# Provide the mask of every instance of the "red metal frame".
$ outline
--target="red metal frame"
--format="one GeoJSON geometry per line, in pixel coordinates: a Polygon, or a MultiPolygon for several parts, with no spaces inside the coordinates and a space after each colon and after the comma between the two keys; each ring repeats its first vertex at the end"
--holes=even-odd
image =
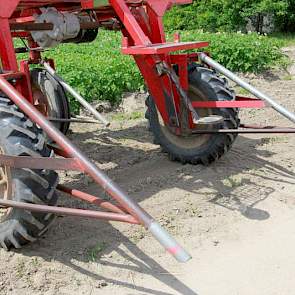
{"type": "MultiPolygon", "coordinates": [[[[10,201],[0,201],[0,205],[9,206],[39,211],[120,221],[135,224],[141,224],[147,228],[151,228],[155,223],[152,217],[133,201],[103,173],[77,148],[47,120],[33,105],[34,101],[30,79],[30,65],[40,63],[42,57],[31,37],[29,29],[33,30],[35,25],[36,30],[46,29],[47,24],[34,24],[34,15],[41,13],[40,8],[46,6],[56,7],[59,11],[68,11],[80,13],[86,10],[90,10],[96,14],[96,26],[103,25],[103,21],[116,19],[121,25],[123,37],[122,42],[122,52],[133,56],[142,74],[165,124],[179,131],[181,126],[175,126],[175,120],[171,121],[171,117],[178,117],[181,111],[179,93],[167,75],[159,75],[156,69],[156,65],[163,62],[170,66],[177,65],[181,87],[188,91],[188,76],[187,67],[190,62],[198,59],[198,54],[170,54],[175,51],[194,49],[208,46],[208,42],[203,41],[195,42],[180,42],[180,36],[176,34],[174,42],[166,42],[162,18],[167,9],[174,5],[191,3],[191,0],[147,0],[143,1],[131,0],[109,0],[109,5],[102,7],[95,7],[96,1],[90,0],[10,0],[0,2],[0,54],[2,65],[2,72],[0,76],[0,88],[29,118],[40,126],[60,147],[55,149],[63,159],[40,159],[24,157],[12,157],[4,155],[0,157],[0,164],[21,168],[28,167],[35,169],[67,169],[83,171],[92,177],[97,183],[103,187],[116,202],[116,204],[110,203],[91,195],[59,185],[58,189],[72,196],[99,206],[109,212],[102,212],[17,203],[10,201]],[[21,61],[18,65],[13,40],[16,37],[26,38],[31,49],[28,59],[21,61]]],[[[198,108],[256,108],[265,107],[264,102],[256,99],[237,97],[236,101],[218,101],[194,102],[193,107],[198,108]]],[[[165,246],[168,251],[181,260],[185,261],[188,257],[182,248],[172,239],[163,234],[159,239],[159,229],[154,232],[155,237],[165,246]]],[[[190,126],[193,130],[194,126],[190,118],[190,126]]],[[[51,66],[54,66],[54,61],[50,60],[51,66]]]]}
{"type": "Polygon", "coordinates": [[[196,101],[192,102],[193,107],[198,108],[264,108],[266,105],[264,101],[258,99],[250,98],[246,97],[236,96],[236,99],[232,101],[215,101],[211,100],[205,101],[196,101]]]}
{"type": "MultiPolygon", "coordinates": [[[[93,0],[75,0],[71,1],[53,0],[36,1],[26,0],[12,0],[10,6],[5,8],[2,16],[9,16],[9,20],[5,18],[0,19],[0,26],[5,29],[0,32],[0,53],[4,70],[18,72],[15,54],[13,49],[12,38],[7,22],[9,22],[11,27],[19,29],[21,24],[29,26],[34,19],[33,13],[40,13],[40,7],[47,5],[54,6],[61,10],[79,11],[82,9],[92,9],[96,12],[98,23],[101,16],[105,21],[107,15],[110,19],[115,18],[123,24],[122,32],[124,36],[122,44],[122,52],[133,56],[145,80],[150,92],[153,97],[165,124],[180,128],[180,126],[173,126],[171,118],[179,117],[180,111],[180,97],[174,86],[166,75],[160,77],[155,70],[155,65],[160,62],[165,62],[169,65],[177,64],[180,70],[180,83],[185,91],[188,87],[187,64],[192,60],[198,59],[196,54],[170,54],[174,51],[185,50],[207,47],[209,43],[204,41],[194,42],[180,42],[180,37],[176,35],[175,42],[166,42],[162,18],[166,10],[175,4],[186,4],[192,2],[188,0],[148,0],[143,3],[136,1],[114,0],[109,0],[109,6],[105,7],[95,8],[93,0]],[[170,109],[175,109],[172,113],[170,109]]],[[[40,62],[41,56],[40,52],[36,51],[30,51],[29,61],[21,61],[19,71],[25,74],[25,78],[15,87],[31,102],[33,102],[30,80],[30,64],[40,62]]],[[[249,99],[248,100],[229,102],[194,102],[193,107],[200,108],[237,107],[241,108],[264,107],[263,102],[255,100],[249,99]]],[[[22,31],[13,32],[13,37],[21,36],[27,37],[30,48],[38,47],[32,40],[28,32],[22,31]]],[[[190,126],[193,130],[194,126],[190,118],[190,126]]]]}

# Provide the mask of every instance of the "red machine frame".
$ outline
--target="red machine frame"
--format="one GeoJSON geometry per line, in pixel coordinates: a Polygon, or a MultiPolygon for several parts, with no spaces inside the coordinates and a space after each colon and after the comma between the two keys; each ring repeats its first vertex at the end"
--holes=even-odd
{"type": "MultiPolygon", "coordinates": [[[[55,0],[41,1],[11,0],[8,8],[6,4],[0,14],[0,25],[2,29],[0,36],[0,52],[2,59],[2,65],[4,70],[21,73],[25,76],[25,79],[20,79],[21,83],[16,87],[31,103],[33,100],[30,82],[29,65],[35,63],[39,63],[41,59],[41,54],[37,51],[30,51],[30,60],[25,60],[20,63],[20,68],[18,69],[14,48],[11,37],[30,37],[29,33],[25,31],[21,31],[11,32],[11,28],[25,28],[33,19],[32,14],[39,12],[39,8],[45,6],[53,6],[64,11],[80,11],[84,9],[90,9],[95,11],[97,18],[97,26],[107,19],[117,18],[122,24],[123,41],[122,42],[122,53],[133,55],[136,62],[144,78],[149,90],[155,101],[158,109],[165,123],[171,125],[169,121],[170,113],[168,115],[165,94],[173,93],[175,108],[175,116],[179,115],[179,95],[175,87],[169,83],[168,76],[159,76],[155,69],[155,65],[160,62],[165,62],[169,65],[178,65],[179,71],[180,82],[183,89],[187,91],[188,85],[187,66],[190,61],[198,60],[198,54],[170,54],[176,51],[203,48],[210,44],[207,42],[181,42],[178,35],[175,36],[175,42],[166,42],[162,18],[166,11],[174,4],[187,4],[193,2],[190,0],[164,0],[160,1],[156,0],[141,1],[109,0],[110,5],[96,10],[94,6],[94,1],[79,0],[71,1],[61,1],[55,0]],[[19,7],[17,11],[14,10],[19,7]]],[[[209,102],[195,102],[193,107],[214,108],[222,107],[227,108],[255,108],[264,107],[264,102],[260,100],[253,100],[249,98],[241,98],[237,97],[236,101],[228,101],[215,103],[209,102]]],[[[38,46],[29,38],[29,44],[32,49],[38,46]]],[[[41,28],[36,25],[35,31],[41,28]]],[[[179,129],[180,126],[173,126],[179,129]]]]}
{"type": "MultiPolygon", "coordinates": [[[[175,85],[171,84],[167,75],[159,75],[156,69],[156,65],[164,62],[172,68],[172,64],[178,66],[180,84],[184,90],[188,90],[188,80],[187,65],[192,61],[198,61],[198,54],[170,54],[176,51],[202,48],[208,46],[208,42],[180,42],[179,35],[175,35],[175,42],[166,42],[162,19],[165,11],[175,4],[189,4],[192,0],[109,0],[109,5],[96,7],[94,3],[107,1],[81,0],[13,0],[7,1],[1,0],[0,5],[0,53],[3,71],[0,75],[0,88],[31,120],[39,125],[54,141],[59,143],[59,149],[54,150],[61,158],[52,159],[23,157],[1,156],[1,165],[5,165],[20,168],[63,170],[78,170],[86,173],[105,189],[116,202],[115,204],[103,200],[97,197],[59,185],[58,189],[72,196],[97,205],[108,211],[104,212],[19,203],[7,200],[0,201],[0,205],[21,208],[33,211],[47,212],[125,222],[135,224],[141,224],[152,232],[164,247],[180,261],[187,261],[190,257],[181,246],[162,229],[158,225],[150,215],[134,202],[93,163],[41,114],[33,105],[33,97],[30,78],[30,65],[41,63],[42,59],[41,52],[37,50],[38,46],[31,37],[30,31],[50,29],[50,24],[35,24],[33,14],[40,13],[40,8],[46,6],[54,7],[61,11],[80,12],[90,10],[95,13],[96,22],[88,25],[95,27],[103,26],[107,20],[117,20],[123,35],[122,52],[133,56],[144,78],[148,88],[166,125],[181,133],[181,126],[176,119],[171,121],[171,117],[177,117],[180,111],[180,97],[175,85]],[[23,60],[18,64],[13,41],[14,37],[27,38],[30,49],[28,60],[23,60]],[[174,114],[168,113],[167,102],[167,97],[173,98],[174,114]]],[[[258,108],[266,106],[263,100],[238,97],[235,101],[217,101],[193,102],[193,108],[258,108]]],[[[191,129],[194,130],[194,123],[190,120],[191,129]]],[[[48,61],[54,66],[53,61],[48,61]]]]}

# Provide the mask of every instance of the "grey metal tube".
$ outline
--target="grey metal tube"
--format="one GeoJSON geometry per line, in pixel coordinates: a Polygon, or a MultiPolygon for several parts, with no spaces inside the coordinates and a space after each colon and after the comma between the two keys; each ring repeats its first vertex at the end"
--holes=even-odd
{"type": "Polygon", "coordinates": [[[182,263],[184,263],[190,260],[191,258],[190,254],[182,247],[180,245],[172,236],[170,236],[168,232],[163,228],[161,226],[158,222],[154,221],[150,224],[149,230],[154,237],[166,250],[167,251],[176,258],[176,260],[182,263]]]}
{"type": "Polygon", "coordinates": [[[100,121],[107,127],[110,125],[110,122],[109,122],[93,107],[78,93],[68,84],[58,75],[56,73],[54,69],[46,62],[44,62],[43,65],[44,67],[52,77],[58,81],[63,87],[66,90],[71,94],[72,94],[75,99],[84,107],[91,112],[96,119],[100,121]]]}
{"type": "Polygon", "coordinates": [[[215,61],[204,53],[200,53],[199,55],[199,59],[203,62],[207,64],[240,86],[245,89],[258,98],[264,100],[270,104],[272,108],[279,112],[282,115],[287,118],[294,123],[295,123],[295,114],[289,111],[284,107],[279,104],[273,99],[267,95],[258,90],[254,87],[240,78],[236,75],[217,62],[215,61]]]}

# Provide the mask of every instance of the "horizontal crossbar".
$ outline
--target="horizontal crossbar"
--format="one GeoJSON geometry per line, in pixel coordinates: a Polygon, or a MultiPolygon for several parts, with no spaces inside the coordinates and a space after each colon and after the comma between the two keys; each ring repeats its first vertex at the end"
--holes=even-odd
{"type": "Polygon", "coordinates": [[[0,199],[0,206],[5,207],[12,207],[26,210],[31,211],[46,213],[50,213],[54,214],[70,216],[85,217],[104,220],[117,221],[129,223],[134,224],[140,224],[134,217],[129,214],[122,214],[106,212],[101,212],[92,210],[88,210],[69,208],[60,207],[43,205],[32,204],[8,200],[4,200],[0,199]]]}
{"type": "Polygon", "coordinates": [[[164,54],[175,51],[183,50],[187,50],[199,48],[203,48],[209,46],[208,42],[199,41],[201,42],[177,42],[171,43],[154,44],[143,46],[140,45],[138,46],[123,47],[122,49],[122,53],[125,54],[135,55],[154,54],[164,54]]]}
{"type": "Polygon", "coordinates": [[[193,101],[191,105],[195,108],[261,108],[265,107],[265,102],[261,100],[251,99],[247,100],[243,100],[223,101],[193,101]]]}
{"type": "Polygon", "coordinates": [[[42,169],[55,170],[68,170],[79,171],[83,172],[82,166],[79,163],[77,159],[71,158],[54,158],[36,157],[18,156],[0,155],[0,166],[7,166],[17,168],[22,168],[39,169],[44,170],[42,169]]]}

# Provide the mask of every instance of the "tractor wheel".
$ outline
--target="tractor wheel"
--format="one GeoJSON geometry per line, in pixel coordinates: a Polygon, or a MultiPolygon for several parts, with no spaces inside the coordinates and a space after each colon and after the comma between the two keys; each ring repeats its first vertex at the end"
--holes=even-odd
{"type": "MultiPolygon", "coordinates": [[[[146,103],[147,107],[146,117],[149,121],[149,125],[154,137],[155,144],[160,144],[164,152],[168,153],[170,159],[174,161],[180,161],[181,163],[202,164],[207,165],[218,159],[230,149],[237,136],[234,134],[221,134],[178,136],[171,131],[164,124],[160,114],[157,109],[152,97],[148,96],[146,103]]],[[[212,70],[196,64],[191,64],[188,69],[189,79],[189,84],[188,97],[193,101],[204,101],[213,100],[222,101],[235,99],[235,95],[234,91],[230,89],[226,80],[220,77],[212,70]]],[[[239,127],[238,109],[223,109],[196,109],[201,118],[211,115],[218,115],[224,117],[224,122],[217,125],[201,125],[197,127],[200,129],[220,128],[229,129],[234,129],[239,127]]]]}
{"type": "MultiPolygon", "coordinates": [[[[32,69],[31,74],[32,87],[33,91],[34,103],[37,109],[46,116],[48,117],[60,119],[71,119],[70,111],[69,102],[66,94],[63,88],[46,70],[40,69],[32,69]]],[[[66,134],[69,128],[70,122],[53,122],[56,128],[58,128],[62,133],[66,134]]]]}
{"type": "MultiPolygon", "coordinates": [[[[0,137],[0,152],[5,155],[18,156],[45,157],[52,157],[52,151],[46,147],[45,137],[42,131],[34,124],[7,98],[0,97],[0,126],[1,130],[0,137]]],[[[5,199],[33,204],[55,205],[57,201],[57,195],[55,190],[58,180],[58,175],[54,171],[44,170],[33,170],[28,168],[18,169],[6,167],[0,167],[0,198],[5,199]]],[[[35,240],[43,234],[54,219],[54,215],[43,213],[37,213],[19,209],[0,207],[0,246],[8,251],[11,248],[20,248],[24,245],[35,240]]]]}

